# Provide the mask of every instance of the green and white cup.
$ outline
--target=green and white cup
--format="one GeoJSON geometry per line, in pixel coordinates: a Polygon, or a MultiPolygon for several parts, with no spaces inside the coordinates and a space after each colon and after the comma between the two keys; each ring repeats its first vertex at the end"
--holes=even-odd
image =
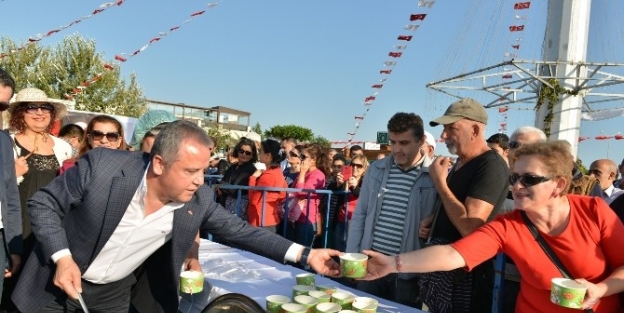
{"type": "Polygon", "coordinates": [[[314,286],[315,284],[315,276],[317,275],[310,273],[302,273],[304,274],[300,274],[296,275],[296,283],[297,285],[301,285],[314,286]]]}
{"type": "Polygon", "coordinates": [[[344,292],[337,292],[331,295],[332,299],[331,302],[339,304],[342,308],[343,309],[350,309],[352,308],[352,304],[355,300],[355,296],[352,295],[344,292]]]}
{"type": "Polygon", "coordinates": [[[313,313],[314,311],[314,307],[319,303],[317,299],[308,295],[299,295],[294,298],[295,303],[300,304],[306,307],[308,313],[313,313]]]}
{"type": "Polygon", "coordinates": [[[318,313],[336,313],[340,311],[341,310],[341,306],[339,304],[335,303],[327,302],[329,303],[321,303],[317,305],[316,306],[315,312],[318,313]]]}
{"type": "Polygon", "coordinates": [[[204,278],[204,273],[197,271],[183,271],[180,275],[180,290],[182,293],[195,294],[203,292],[204,278]]]}
{"type": "Polygon", "coordinates": [[[305,306],[295,303],[287,303],[282,305],[282,309],[284,313],[307,313],[307,310],[305,306]]]}
{"type": "Polygon", "coordinates": [[[340,262],[342,274],[344,277],[353,278],[362,278],[366,276],[367,270],[367,266],[368,256],[364,254],[356,253],[346,253],[340,256],[340,262]]]}
{"type": "Polygon", "coordinates": [[[379,302],[375,299],[367,297],[356,297],[353,302],[352,305],[352,309],[357,312],[360,313],[376,313],[377,307],[379,302]]]}
{"type": "Polygon", "coordinates": [[[551,281],[551,293],[550,298],[551,302],[564,307],[576,309],[580,309],[584,300],[587,289],[585,285],[578,283],[574,280],[563,278],[553,278],[551,281]]]}
{"type": "Polygon", "coordinates": [[[313,297],[317,299],[320,302],[318,303],[323,303],[330,302],[331,298],[331,295],[327,294],[325,291],[313,290],[308,292],[308,295],[313,297]]]}
{"type": "Polygon", "coordinates": [[[325,285],[316,285],[316,290],[325,292],[326,293],[329,295],[331,295],[337,291],[337,289],[335,286],[325,285]]]}
{"type": "Polygon", "coordinates": [[[290,303],[290,298],[286,296],[280,295],[270,295],[265,298],[266,302],[266,308],[269,313],[282,313],[282,305],[288,303],[290,303]]]}
{"type": "Polygon", "coordinates": [[[308,292],[314,290],[314,288],[310,286],[302,285],[294,285],[292,289],[292,299],[294,300],[295,297],[301,295],[308,295],[308,292]]]}

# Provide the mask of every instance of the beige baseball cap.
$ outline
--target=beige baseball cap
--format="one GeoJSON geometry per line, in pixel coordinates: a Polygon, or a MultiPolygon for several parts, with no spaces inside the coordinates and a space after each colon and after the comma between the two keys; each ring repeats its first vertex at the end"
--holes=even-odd
{"type": "Polygon", "coordinates": [[[485,124],[487,124],[488,115],[483,105],[477,101],[471,98],[465,98],[451,104],[447,109],[444,115],[429,122],[430,126],[434,127],[441,124],[444,125],[451,124],[462,119],[467,119],[485,124]]]}

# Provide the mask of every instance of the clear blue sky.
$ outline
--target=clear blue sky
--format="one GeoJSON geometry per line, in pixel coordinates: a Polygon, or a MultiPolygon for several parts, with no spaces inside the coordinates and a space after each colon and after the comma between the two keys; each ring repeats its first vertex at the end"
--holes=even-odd
{"type": "MultiPolygon", "coordinates": [[[[409,22],[409,15],[427,11],[417,5],[418,1],[392,0],[291,1],[283,0],[253,1],[224,0],[217,6],[179,29],[122,65],[122,75],[135,73],[147,98],[207,107],[221,105],[251,112],[252,125],[259,121],[264,129],[279,124],[295,124],[307,127],[330,140],[345,140],[357,121],[353,117],[364,112],[363,99],[376,91],[369,87],[383,77],[379,73],[393,46],[400,43],[396,36],[409,33],[402,28],[409,22]]],[[[388,118],[398,111],[410,111],[421,115],[426,123],[441,114],[454,98],[426,89],[426,83],[501,62],[515,37],[522,36],[522,47],[517,54],[519,59],[540,59],[545,20],[545,1],[534,1],[527,11],[513,11],[514,1],[461,1],[437,0],[382,89],[354,140],[375,141],[377,131],[385,129],[388,118]],[[507,26],[526,23],[525,33],[511,35],[507,26]]],[[[193,1],[127,0],[122,6],[113,8],[42,41],[44,45],[56,44],[66,35],[76,33],[95,40],[99,51],[109,60],[121,52],[131,52],[141,47],[160,32],[181,24],[193,12],[205,9],[208,2],[193,1]]],[[[0,35],[20,41],[63,25],[90,13],[105,1],[63,0],[5,0],[0,2],[0,35]]],[[[600,0],[593,3],[588,61],[623,62],[623,5],[621,0],[600,0]]],[[[605,141],[589,140],[580,143],[579,155],[586,164],[597,158],[609,157],[618,162],[624,157],[624,141],[605,141]]],[[[600,122],[583,122],[581,135],[592,137],[606,133],[612,135],[620,131],[623,117],[600,122]]],[[[508,134],[519,126],[533,124],[532,110],[513,110],[508,112],[508,134]]],[[[490,111],[489,136],[497,131],[501,117],[495,109],[490,111]]],[[[485,102],[493,98],[478,91],[467,95],[485,102]]],[[[427,127],[435,136],[439,136],[441,129],[427,127]]],[[[442,143],[438,152],[447,153],[442,143]]],[[[525,104],[514,107],[527,109],[530,105],[525,104]]]]}

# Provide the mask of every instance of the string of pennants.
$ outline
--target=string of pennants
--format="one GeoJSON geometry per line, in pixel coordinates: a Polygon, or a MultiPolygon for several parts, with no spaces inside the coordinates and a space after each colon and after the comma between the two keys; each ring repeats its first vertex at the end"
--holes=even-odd
{"type": "MultiPolygon", "coordinates": [[[[116,54],[114,58],[118,62],[122,63],[126,62],[130,58],[134,57],[165,37],[178,30],[183,26],[198,17],[202,15],[209,9],[216,7],[220,2],[207,3],[207,9],[194,12],[189,15],[189,18],[184,21],[180,24],[169,28],[167,31],[159,32],[156,36],[152,38],[144,45],[138,49],[132,52],[116,54]]],[[[90,78],[82,82],[71,91],[73,92],[65,94],[66,99],[72,99],[77,95],[82,92],[88,87],[102,78],[104,73],[102,70],[90,78]]],[[[103,64],[104,70],[112,71],[115,68],[113,64],[103,64]]]]}
{"type": "Polygon", "coordinates": [[[601,135],[592,137],[586,136],[580,136],[578,139],[579,144],[580,142],[593,139],[596,140],[609,140],[613,139],[618,140],[624,140],[624,135],[617,133],[619,134],[611,135],[601,135]]]}
{"type": "MultiPolygon", "coordinates": [[[[521,22],[528,20],[528,15],[527,10],[530,9],[531,2],[518,2],[513,4],[514,14],[514,24],[509,26],[509,30],[512,35],[511,41],[506,45],[513,52],[505,52],[503,57],[510,60],[517,58],[518,51],[520,50],[521,44],[523,37],[523,32],[526,26],[521,22]]],[[[508,106],[499,107],[498,114],[499,112],[499,133],[506,133],[507,130],[508,106]]],[[[509,73],[502,73],[501,79],[506,80],[513,79],[513,74],[509,73]]],[[[503,68],[504,72],[510,71],[511,69],[503,68]]]]}
{"type": "Polygon", "coordinates": [[[47,32],[38,34],[33,37],[31,36],[26,43],[21,46],[11,50],[9,52],[3,53],[0,52],[0,59],[25,49],[28,45],[33,44],[53,35],[58,33],[79,23],[83,21],[99,14],[112,7],[117,6],[121,6],[125,0],[119,0],[115,2],[107,2],[102,4],[90,14],[86,15],[74,20],[70,23],[66,25],[60,26],[57,28],[49,30],[47,32]]]}
{"type": "Polygon", "coordinates": [[[353,116],[356,121],[352,131],[347,133],[348,137],[347,141],[341,142],[348,145],[357,143],[353,139],[363,122],[387,80],[397,65],[399,60],[403,55],[409,44],[412,41],[414,34],[419,28],[425,19],[429,10],[433,7],[435,1],[418,0],[418,6],[423,12],[414,13],[409,15],[409,22],[403,26],[403,32],[397,38],[397,43],[393,45],[392,50],[388,53],[386,61],[383,62],[383,67],[379,70],[380,79],[371,85],[372,92],[369,96],[365,97],[363,102],[364,112],[360,115],[353,116]]]}

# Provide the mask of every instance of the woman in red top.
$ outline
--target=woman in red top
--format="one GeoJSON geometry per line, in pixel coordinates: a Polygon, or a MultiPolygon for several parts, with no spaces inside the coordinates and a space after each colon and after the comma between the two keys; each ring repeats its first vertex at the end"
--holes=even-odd
{"type": "Polygon", "coordinates": [[[555,141],[523,145],[514,152],[513,172],[509,179],[516,209],[495,219],[464,238],[450,245],[439,245],[395,256],[387,256],[371,251],[364,251],[370,256],[367,279],[373,279],[396,271],[415,272],[445,271],[463,267],[468,271],[502,251],[513,259],[521,275],[521,286],[517,301],[516,312],[571,313],[580,311],[559,306],[550,301],[551,279],[564,276],[541,248],[525,223],[521,214],[525,214],[577,282],[584,284],[588,288],[582,305],[583,309],[593,308],[596,313],[611,313],[622,312],[622,305],[617,294],[624,291],[624,253],[620,252],[624,244],[624,225],[602,199],[594,197],[566,195],[571,179],[573,162],[569,144],[563,141],[555,141]]]}
{"type": "MultiPolygon", "coordinates": [[[[266,191],[263,198],[263,191],[255,190],[249,190],[248,223],[254,226],[260,226],[274,233],[275,233],[281,218],[280,213],[280,207],[284,202],[286,195],[286,191],[266,191]],[[263,201],[265,203],[264,208],[264,215],[262,205],[263,201]]],[[[261,142],[261,148],[258,155],[260,161],[266,168],[266,170],[259,169],[255,171],[249,179],[249,186],[287,188],[286,182],[280,167],[280,163],[285,159],[285,155],[283,151],[280,147],[280,143],[271,139],[261,142]]]]}

